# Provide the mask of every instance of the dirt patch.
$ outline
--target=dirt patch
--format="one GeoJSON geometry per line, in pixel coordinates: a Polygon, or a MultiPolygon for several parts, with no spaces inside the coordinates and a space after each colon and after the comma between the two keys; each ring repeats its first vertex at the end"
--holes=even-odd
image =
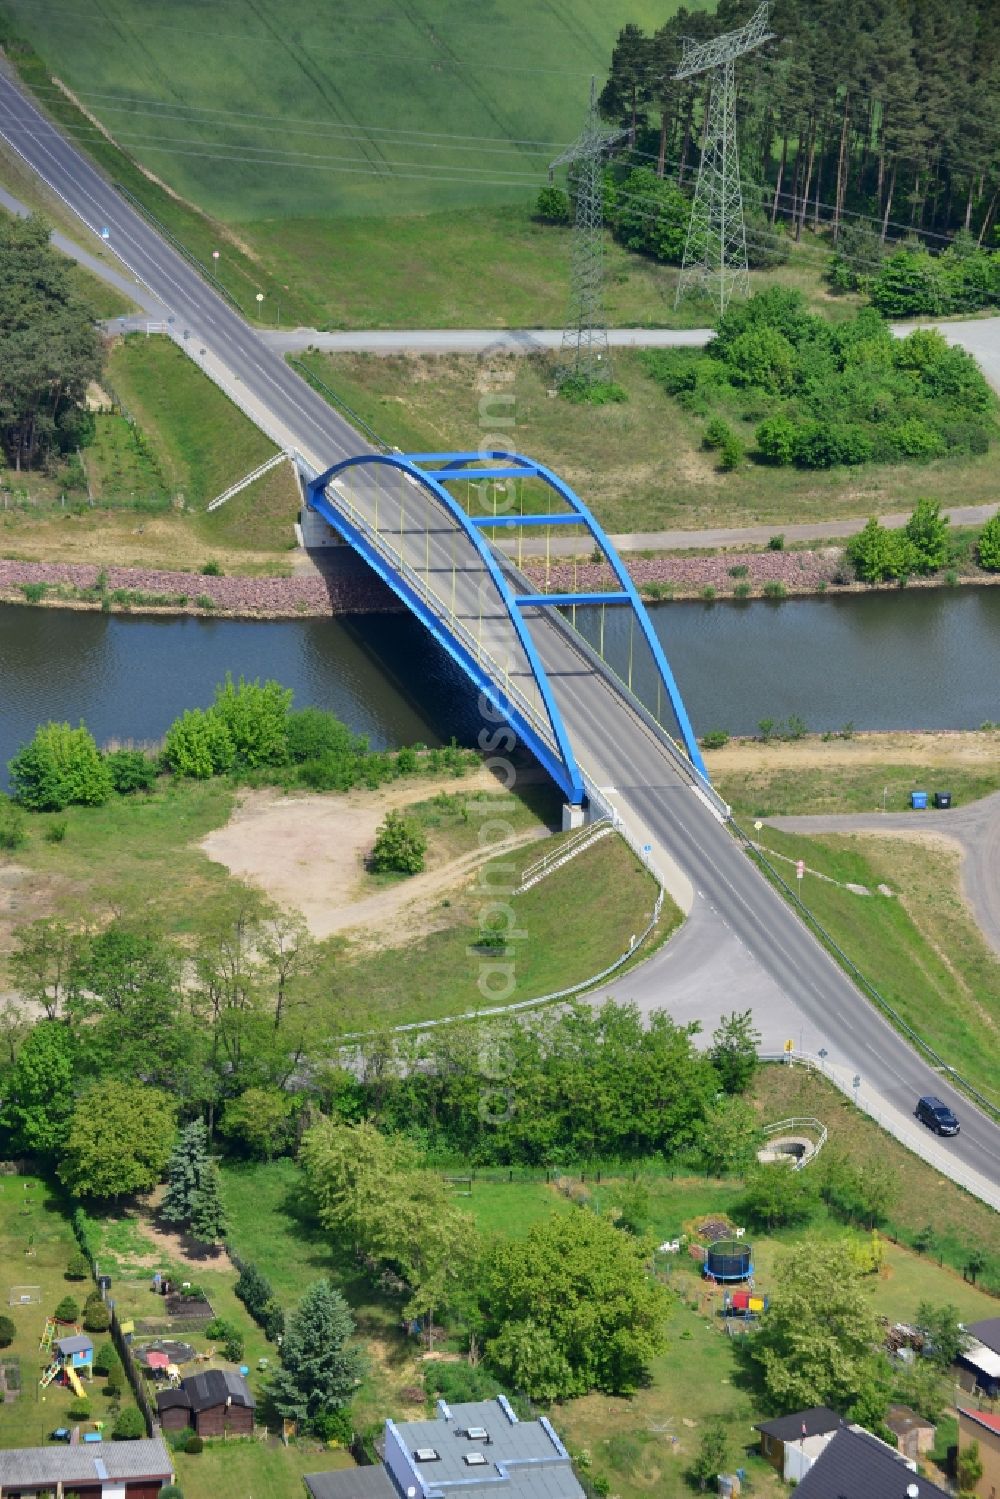
{"type": "Polygon", "coordinates": [[[224,865],[232,875],[258,886],[281,905],[299,910],[313,935],[320,939],[352,929],[378,927],[380,944],[401,945],[433,929],[438,922],[432,908],[441,892],[466,880],[483,861],[504,850],[545,835],[545,828],[534,829],[519,837],[455,859],[435,859],[432,850],[425,872],[372,894],[364,886],[365,862],[386,811],[429,799],[439,792],[496,792],[497,781],[485,771],[457,780],[452,777],[408,782],[375,791],[356,790],[343,795],[279,795],[269,791],[251,793],[244,798],[227,825],[210,833],[200,845],[209,858],[224,865]]]}
{"type": "Polygon", "coordinates": [[[767,743],[751,738],[731,740],[723,749],[706,752],[706,761],[713,776],[742,771],[842,767],[887,763],[950,766],[978,766],[995,763],[998,751],[998,739],[990,733],[962,731],[857,733],[851,738],[824,741],[816,735],[792,742],[772,741],[767,743]]]}
{"type": "MultiPolygon", "coordinates": [[[[160,1251],[159,1257],[153,1259],[151,1268],[159,1268],[166,1262],[183,1265],[195,1270],[208,1266],[218,1269],[224,1268],[228,1262],[228,1255],[224,1247],[203,1245],[183,1234],[170,1230],[158,1224],[154,1215],[164,1190],[161,1186],[140,1202],[139,1224],[143,1237],[160,1251]]],[[[144,1262],[149,1256],[143,1256],[144,1262]]]]}

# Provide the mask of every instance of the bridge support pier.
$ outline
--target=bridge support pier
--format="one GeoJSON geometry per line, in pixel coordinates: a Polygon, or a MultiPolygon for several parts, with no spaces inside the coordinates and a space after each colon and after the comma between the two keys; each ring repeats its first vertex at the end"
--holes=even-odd
{"type": "Polygon", "coordinates": [[[568,803],[564,803],[562,809],[562,832],[573,831],[583,827],[586,821],[586,813],[583,805],[568,803]]]}

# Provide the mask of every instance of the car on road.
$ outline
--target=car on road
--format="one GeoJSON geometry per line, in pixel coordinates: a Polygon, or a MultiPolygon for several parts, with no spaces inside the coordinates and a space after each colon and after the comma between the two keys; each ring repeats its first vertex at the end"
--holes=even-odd
{"type": "Polygon", "coordinates": [[[929,1128],[943,1136],[954,1136],[960,1132],[960,1123],[953,1111],[934,1095],[920,1097],[915,1110],[916,1117],[929,1128]]]}

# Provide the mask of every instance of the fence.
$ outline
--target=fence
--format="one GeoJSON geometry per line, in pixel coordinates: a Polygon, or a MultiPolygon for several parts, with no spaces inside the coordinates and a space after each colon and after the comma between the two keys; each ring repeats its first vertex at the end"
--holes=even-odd
{"type": "Polygon", "coordinates": [[[104,1293],[104,1298],[110,1312],[111,1322],[110,1330],[113,1343],[121,1358],[124,1370],[137,1405],[145,1420],[148,1435],[153,1436],[159,1432],[160,1426],[148,1396],[144,1376],[133,1355],[129,1341],[122,1332],[114,1301],[104,1293]]]}

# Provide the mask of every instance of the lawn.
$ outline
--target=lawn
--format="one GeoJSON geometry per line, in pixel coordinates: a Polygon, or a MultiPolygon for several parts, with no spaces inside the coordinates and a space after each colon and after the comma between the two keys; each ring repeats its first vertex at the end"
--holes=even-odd
{"type": "Polygon", "coordinates": [[[209,1443],[201,1454],[194,1456],[181,1452],[175,1453],[176,1477],[186,1499],[255,1499],[301,1499],[305,1492],[301,1475],[353,1466],[347,1452],[326,1450],[317,1443],[296,1442],[286,1447],[275,1437],[266,1442],[238,1441],[209,1443]]]}
{"type": "MultiPolygon", "coordinates": [[[[13,1319],[17,1331],[13,1344],[0,1353],[3,1362],[19,1361],[21,1394],[14,1402],[0,1403],[0,1447],[42,1445],[53,1428],[70,1424],[67,1413],[74,1396],[68,1388],[54,1382],[43,1390],[37,1382],[48,1361],[38,1348],[47,1317],[64,1297],[70,1294],[80,1306],[94,1287],[91,1281],[67,1281],[64,1273],[71,1255],[78,1249],[67,1218],[65,1201],[52,1185],[36,1177],[0,1176],[0,1261],[5,1275],[0,1288],[0,1313],[13,1319]],[[11,1285],[39,1287],[42,1299],[40,1305],[8,1306],[11,1285]]],[[[102,1394],[104,1379],[100,1376],[83,1382],[92,1406],[92,1419],[103,1420],[109,1430],[114,1420],[109,1399],[102,1394]]],[[[108,1339],[106,1334],[94,1334],[95,1348],[108,1339]]],[[[74,1332],[68,1326],[62,1335],[74,1332]]],[[[133,1403],[127,1395],[122,1403],[133,1403]]]]}
{"type": "MultiPolygon", "coordinates": [[[[807,868],[800,895],[807,908],[901,1016],[984,1095],[1000,1104],[995,1060],[1000,1039],[1000,963],[985,942],[959,891],[957,852],[904,839],[786,834],[768,827],[761,835],[763,847],[789,859],[804,859],[807,868]],[[863,897],[843,887],[848,883],[865,886],[872,894],[863,897]],[[890,898],[874,892],[883,882],[894,892],[890,898]],[[811,878],[813,871],[830,878],[811,878]]],[[[788,879],[790,866],[778,860],[778,871],[788,879]]]]}
{"type": "Polygon", "coordinates": [[[114,797],[103,807],[70,807],[58,815],[34,814],[27,820],[28,842],[16,855],[16,864],[30,872],[15,909],[0,924],[0,953],[8,947],[10,926],[45,912],[72,921],[109,917],[114,910],[147,914],[164,932],[175,935],[190,934],[235,885],[221,866],[210,861],[196,845],[199,840],[227,820],[233,803],[233,792],[223,781],[173,782],[164,778],[150,796],[114,797]],[[50,843],[43,834],[53,821],[66,824],[64,840],[50,843]]]}
{"type": "Polygon", "coordinates": [[[389,443],[408,451],[475,450],[482,440],[484,419],[504,415],[503,441],[553,467],[573,486],[614,534],[667,528],[722,527],[816,521],[909,509],[915,488],[946,505],[992,501],[995,497],[995,462],[990,455],[926,463],[812,471],[761,466],[747,460],[731,474],[719,471],[714,455],[701,446],[705,422],[683,410],[647,376],[637,351],[620,350],[614,356],[615,377],[629,393],[627,402],[594,408],[553,398],[553,360],[547,357],[499,356],[492,358],[305,354],[303,362],[354,409],[389,443]]]}
{"type": "MultiPolygon", "coordinates": [[[[495,957],[477,948],[479,914],[485,901],[510,900],[519,937],[512,947],[513,988],[503,998],[504,1004],[541,997],[595,976],[628,949],[630,937],[648,925],[656,895],[655,882],[622,840],[614,835],[595,844],[520,896],[506,895],[522,870],[542,854],[547,845],[534,843],[504,855],[481,870],[480,883],[452,890],[440,900],[440,929],[406,945],[372,950],[368,943],[357,957],[344,953],[341,942],[327,944],[329,968],[326,988],[331,1022],[348,1029],[403,1023],[468,1012],[499,1001],[484,997],[477,984],[486,964],[507,963],[502,954],[495,957]]],[[[681,922],[681,914],[667,898],[658,931],[660,939],[681,922]]]]}

